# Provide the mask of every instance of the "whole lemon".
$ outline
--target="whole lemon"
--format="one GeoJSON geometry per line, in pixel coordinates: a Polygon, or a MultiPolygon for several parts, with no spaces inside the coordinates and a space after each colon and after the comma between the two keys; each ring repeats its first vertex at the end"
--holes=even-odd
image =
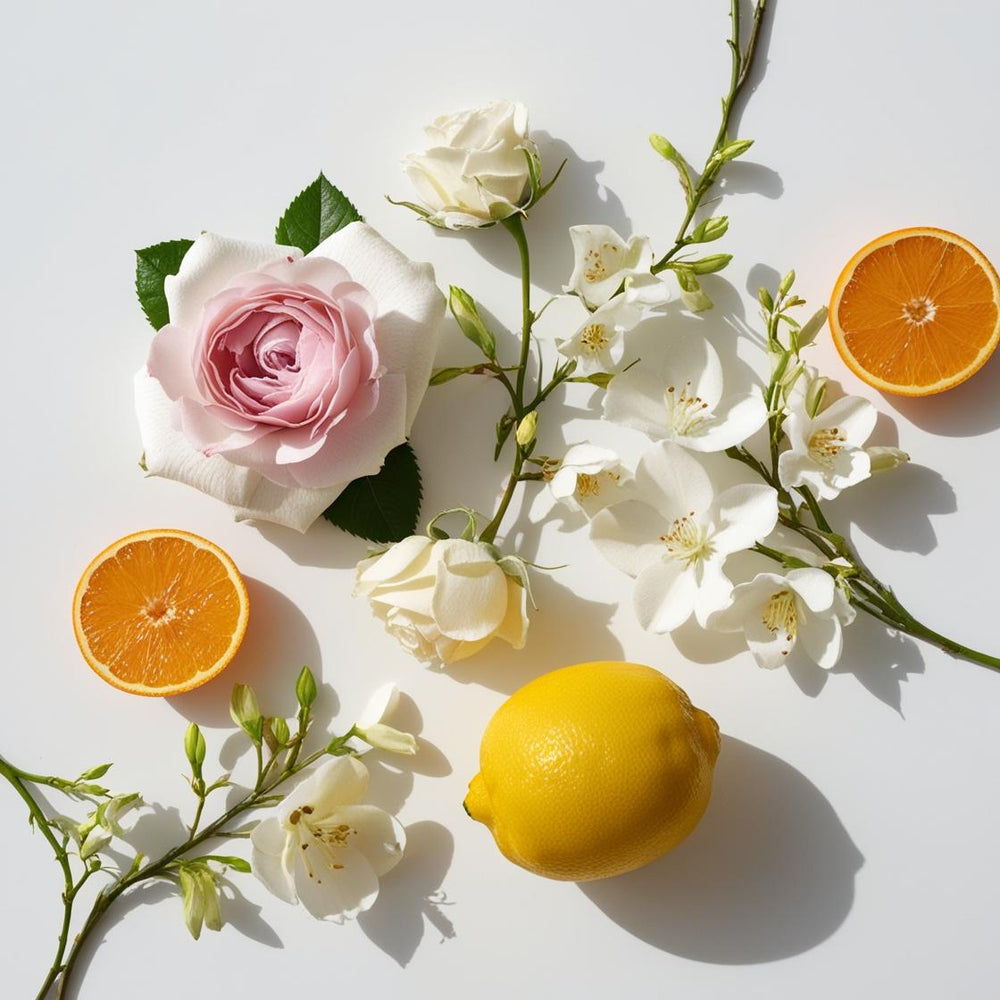
{"type": "Polygon", "coordinates": [[[654,668],[630,663],[602,661],[578,664],[545,674],[518,690],[497,711],[485,730],[480,750],[480,772],[472,779],[464,805],[470,816],[489,827],[501,852],[510,860],[534,873],[555,879],[583,881],[613,876],[644,866],[678,845],[696,827],[709,802],[713,771],[720,748],[719,727],[711,716],[693,706],[685,692],[654,668]]]}

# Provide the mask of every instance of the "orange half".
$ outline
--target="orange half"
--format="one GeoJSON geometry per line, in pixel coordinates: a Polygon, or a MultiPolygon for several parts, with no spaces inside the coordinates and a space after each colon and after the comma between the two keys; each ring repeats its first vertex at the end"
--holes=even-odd
{"type": "Polygon", "coordinates": [[[1000,340],[1000,278],[986,257],[971,242],[949,231],[928,227],[915,227],[886,234],[866,245],[851,258],[837,280],[830,303],[829,319],[835,345],[848,367],[864,381],[882,391],[909,396],[929,395],[954,387],[975,373],[987,361],[1000,340]]]}
{"type": "Polygon", "coordinates": [[[74,594],[73,615],[75,636],[86,661],[103,680],[127,692],[149,696],[167,696],[187,691],[215,677],[232,660],[245,634],[249,613],[247,589],[232,559],[214,543],[182,530],[154,529],[131,534],[115,542],[95,557],[83,574],[74,594]]]}

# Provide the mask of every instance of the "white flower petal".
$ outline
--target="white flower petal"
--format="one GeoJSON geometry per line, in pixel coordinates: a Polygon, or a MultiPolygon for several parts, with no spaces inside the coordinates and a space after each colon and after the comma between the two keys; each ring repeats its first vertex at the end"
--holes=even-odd
{"type": "Polygon", "coordinates": [[[721,555],[730,554],[751,547],[756,542],[764,539],[775,527],[778,516],[777,493],[771,486],[753,484],[733,486],[718,497],[716,503],[718,530],[711,538],[716,550],[721,555]]]}
{"type": "Polygon", "coordinates": [[[527,589],[511,578],[507,576],[507,604],[505,617],[496,630],[495,636],[506,641],[516,650],[522,649],[526,642],[529,620],[527,610],[527,589]]]}
{"type": "Polygon", "coordinates": [[[705,563],[702,568],[702,575],[698,585],[694,608],[696,619],[701,627],[706,628],[711,614],[726,606],[733,594],[733,585],[722,569],[722,559],[714,558],[705,563]]]}
{"type": "Polygon", "coordinates": [[[683,569],[680,563],[675,560],[664,560],[660,559],[646,567],[638,576],[633,596],[633,603],[637,618],[642,627],[657,634],[669,632],[683,624],[690,616],[695,604],[697,589],[693,573],[683,569]]]}
{"type": "Polygon", "coordinates": [[[307,849],[309,865],[312,869],[312,878],[302,863],[296,867],[296,885],[300,901],[310,914],[319,919],[341,922],[369,909],[377,897],[379,889],[378,879],[369,862],[361,851],[350,846],[326,851],[313,842],[307,849]]]}
{"type": "Polygon", "coordinates": [[[796,592],[810,611],[817,612],[827,612],[833,607],[835,588],[834,579],[827,573],[821,569],[801,568],[791,570],[784,579],[787,586],[796,592]]]}
{"type": "Polygon", "coordinates": [[[774,573],[758,573],[752,580],[738,585],[734,588],[728,605],[711,613],[707,620],[707,627],[718,631],[729,632],[742,631],[747,616],[752,613],[759,614],[761,609],[771,594],[782,589],[785,585],[785,577],[774,573]]]}
{"type": "Polygon", "coordinates": [[[504,619],[507,609],[507,588],[505,574],[495,562],[484,560],[482,547],[476,543],[456,539],[441,552],[432,602],[432,615],[442,633],[450,638],[466,641],[478,641],[494,633],[504,619]]]}
{"type": "Polygon", "coordinates": [[[671,442],[664,441],[647,450],[641,458],[635,476],[636,491],[639,498],[663,514],[668,522],[681,515],[693,510],[697,513],[705,513],[711,504],[714,493],[710,478],[701,463],[679,446],[671,442]]]}
{"type": "Polygon", "coordinates": [[[336,813],[338,821],[348,824],[354,832],[349,837],[349,845],[363,854],[377,877],[381,878],[396,866],[402,858],[406,842],[405,830],[397,820],[384,810],[368,803],[341,807],[336,813]]]}
{"type": "Polygon", "coordinates": [[[292,870],[294,840],[285,832],[276,816],[268,816],[257,824],[251,835],[251,867],[253,872],[269,891],[287,903],[294,904],[298,901],[292,870]]]}
{"type": "Polygon", "coordinates": [[[399,691],[395,684],[389,683],[376,688],[371,697],[355,723],[356,728],[368,728],[380,723],[392,713],[399,700],[399,691]]]}
{"type": "Polygon", "coordinates": [[[374,297],[377,303],[376,334],[380,362],[388,372],[404,373],[406,385],[405,434],[409,432],[427,386],[440,336],[444,314],[444,299],[435,282],[432,265],[412,261],[368,225],[358,222],[349,225],[330,236],[312,251],[313,255],[325,256],[344,264],[353,279],[364,286],[374,297]]]}
{"type": "Polygon", "coordinates": [[[299,259],[302,255],[300,248],[238,240],[211,233],[202,233],[185,254],[177,274],[165,277],[164,288],[171,323],[193,330],[199,325],[202,307],[207,300],[224,289],[235,278],[242,274],[254,271],[280,258],[299,259]]]}
{"type": "Polygon", "coordinates": [[[316,816],[329,815],[342,805],[353,804],[362,800],[367,792],[369,777],[368,768],[354,757],[346,756],[333,758],[318,766],[309,778],[290,792],[278,809],[278,817],[283,823],[287,823],[289,815],[305,806],[310,806],[316,816]]]}
{"type": "Polygon", "coordinates": [[[382,554],[359,563],[354,593],[368,594],[374,586],[391,581],[413,567],[420,559],[420,569],[429,564],[429,556],[432,542],[429,537],[422,535],[412,535],[394,544],[382,554]]]}
{"type": "Polygon", "coordinates": [[[235,519],[269,521],[304,532],[339,495],[347,484],[339,484],[325,489],[289,488],[272,483],[246,467],[236,465],[220,455],[207,457],[193,447],[179,430],[172,428],[171,420],[172,404],[157,380],[151,378],[143,368],[135,376],[135,404],[148,474],[174,480],[193,487],[234,507],[235,519]]]}
{"type": "Polygon", "coordinates": [[[872,403],[860,397],[846,396],[837,400],[817,415],[813,422],[814,429],[828,429],[836,427],[846,436],[848,444],[855,447],[862,445],[874,430],[878,414],[872,403]]]}
{"type": "Polygon", "coordinates": [[[798,623],[798,634],[806,653],[822,668],[828,670],[835,666],[840,657],[842,649],[842,628],[839,620],[831,615],[801,614],[798,623]]]}
{"type": "Polygon", "coordinates": [[[689,394],[700,398],[709,410],[713,410],[721,399],[723,388],[723,369],[718,354],[707,339],[700,335],[673,338],[660,371],[663,388],[673,385],[678,392],[690,382],[689,394]]]}
{"type": "Polygon", "coordinates": [[[759,390],[755,389],[749,395],[735,398],[730,397],[721,401],[711,417],[691,434],[675,439],[691,450],[705,452],[718,452],[742,443],[759,429],[767,421],[767,408],[759,390]]]}
{"type": "Polygon", "coordinates": [[[658,540],[666,526],[664,516],[645,503],[629,500],[613,505],[597,513],[590,523],[590,538],[602,555],[616,568],[632,577],[637,577],[647,566],[661,559],[665,547],[658,540]]]}
{"type": "Polygon", "coordinates": [[[748,646],[758,665],[766,669],[776,669],[784,664],[795,643],[795,635],[790,640],[787,635],[779,630],[773,631],[764,624],[761,613],[762,609],[758,607],[755,611],[749,612],[744,622],[744,630],[748,646]]]}

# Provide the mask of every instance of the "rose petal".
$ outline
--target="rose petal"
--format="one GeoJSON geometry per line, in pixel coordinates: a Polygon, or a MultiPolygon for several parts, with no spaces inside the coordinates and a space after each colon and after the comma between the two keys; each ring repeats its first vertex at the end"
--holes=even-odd
{"type": "Polygon", "coordinates": [[[226,288],[233,278],[246,272],[252,272],[277,259],[291,257],[296,260],[303,255],[299,248],[237,240],[211,233],[202,233],[185,254],[177,275],[167,276],[163,285],[171,323],[192,330],[198,328],[202,308],[209,298],[226,288]]]}
{"type": "Polygon", "coordinates": [[[311,256],[325,256],[340,262],[348,269],[352,279],[367,288],[377,302],[376,335],[380,360],[388,372],[404,372],[406,380],[405,434],[409,432],[426,389],[438,344],[444,315],[444,298],[437,288],[431,264],[413,262],[368,225],[353,223],[329,237],[313,250],[311,256]]]}

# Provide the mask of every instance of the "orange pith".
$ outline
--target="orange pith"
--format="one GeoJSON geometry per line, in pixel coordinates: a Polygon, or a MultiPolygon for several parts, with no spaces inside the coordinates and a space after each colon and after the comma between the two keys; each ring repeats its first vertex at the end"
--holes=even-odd
{"type": "Polygon", "coordinates": [[[232,559],[213,543],[187,532],[173,529],[154,529],[127,535],[99,553],[85,570],[74,594],[73,615],[75,636],[86,661],[105,681],[130,693],[155,696],[173,695],[192,689],[216,676],[231,661],[245,634],[250,609],[246,588],[232,559]]]}
{"type": "Polygon", "coordinates": [[[985,363],[1000,341],[1000,280],[989,261],[972,243],[951,232],[929,227],[915,227],[886,234],[866,245],[852,257],[837,280],[830,303],[829,319],[835,345],[847,365],[865,382],[883,391],[910,396],[930,395],[953,387],[971,376],[985,363]]]}

